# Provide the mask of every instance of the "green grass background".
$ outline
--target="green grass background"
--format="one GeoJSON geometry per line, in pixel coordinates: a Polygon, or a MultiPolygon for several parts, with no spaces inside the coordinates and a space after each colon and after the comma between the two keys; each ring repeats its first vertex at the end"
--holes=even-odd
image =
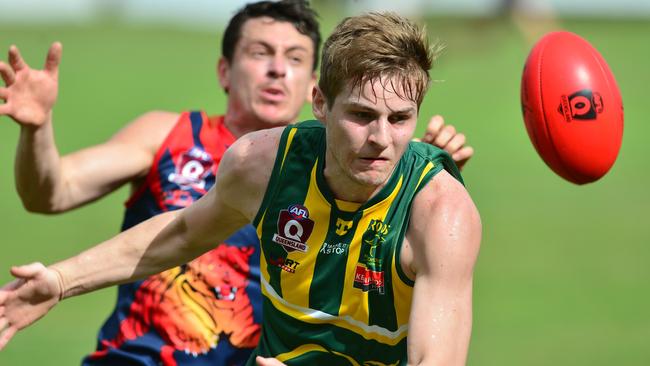
{"type": "MultiPolygon", "coordinates": [[[[469,359],[471,365],[650,365],[650,212],[648,148],[650,29],[649,21],[561,20],[563,28],[579,33],[600,50],[616,75],[625,103],[626,122],[624,138],[618,161],[606,177],[594,184],[576,187],[554,175],[536,154],[526,135],[519,106],[519,79],[530,45],[510,22],[501,20],[431,19],[428,32],[449,44],[432,74],[435,82],[422,107],[420,129],[431,114],[439,113],[465,133],[477,154],[464,169],[466,184],[482,215],[484,235],[475,278],[474,327],[469,359]]],[[[145,111],[156,109],[177,111],[201,107],[212,113],[223,113],[225,97],[216,82],[215,67],[220,48],[220,33],[183,31],[171,28],[122,26],[108,21],[78,26],[0,26],[0,50],[6,50],[12,42],[18,45],[29,63],[41,68],[48,44],[59,39],[64,45],[59,101],[55,109],[55,130],[59,150],[65,153],[106,140],[122,126],[145,111]]],[[[0,232],[0,283],[9,281],[8,267],[37,260],[49,263],[69,256],[117,233],[128,192],[125,188],[89,206],[64,215],[47,217],[24,212],[14,190],[12,165],[19,128],[8,118],[0,118],[0,232]]],[[[114,304],[114,288],[67,300],[37,324],[17,335],[0,356],[0,365],[77,365],[82,356],[93,349],[96,332],[114,304]]],[[[327,35],[336,18],[323,16],[327,35]]],[[[309,108],[301,116],[309,118],[309,108]]]]}

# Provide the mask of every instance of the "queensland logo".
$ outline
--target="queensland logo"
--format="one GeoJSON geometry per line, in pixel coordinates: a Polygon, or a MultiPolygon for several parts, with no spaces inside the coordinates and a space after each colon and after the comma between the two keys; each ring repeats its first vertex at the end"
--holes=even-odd
{"type": "Polygon", "coordinates": [[[175,183],[185,190],[192,189],[204,191],[206,186],[205,179],[212,173],[213,159],[211,155],[198,147],[194,147],[182,154],[175,167],[175,172],[168,174],[168,181],[175,183]]]}
{"type": "Polygon", "coordinates": [[[601,95],[598,93],[588,89],[584,89],[576,92],[568,96],[564,95],[561,96],[561,102],[558,108],[558,112],[562,114],[566,122],[570,122],[573,120],[595,120],[598,114],[602,113],[604,109],[603,99],[601,95]]]}
{"type": "Polygon", "coordinates": [[[378,292],[380,294],[384,294],[384,271],[374,271],[369,269],[363,265],[357,264],[354,281],[354,287],[362,290],[363,292],[374,291],[378,292]]]}
{"type": "Polygon", "coordinates": [[[353,221],[347,221],[340,218],[337,218],[336,225],[336,233],[337,235],[342,236],[346,234],[352,227],[353,223],[353,221]]]}
{"type": "Polygon", "coordinates": [[[320,251],[319,252],[323,254],[330,255],[334,254],[335,255],[342,255],[347,252],[349,245],[348,243],[344,243],[330,244],[325,242],[321,247],[320,251]]]}
{"type": "Polygon", "coordinates": [[[287,258],[279,257],[281,258],[274,259],[270,259],[269,263],[274,266],[278,267],[287,272],[291,273],[295,273],[297,268],[300,263],[294,260],[287,258]]]}
{"type": "Polygon", "coordinates": [[[273,235],[272,241],[282,246],[288,252],[296,250],[303,252],[307,252],[308,246],[306,243],[313,229],[314,223],[309,217],[309,213],[306,207],[297,204],[293,204],[286,209],[280,211],[277,223],[277,233],[273,235]]]}

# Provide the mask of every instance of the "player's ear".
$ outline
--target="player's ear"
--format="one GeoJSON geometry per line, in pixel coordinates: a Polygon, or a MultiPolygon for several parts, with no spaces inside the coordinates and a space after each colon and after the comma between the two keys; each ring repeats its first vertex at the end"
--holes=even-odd
{"type": "Polygon", "coordinates": [[[313,90],[316,85],[317,81],[317,76],[315,72],[313,72],[311,78],[311,79],[307,88],[307,95],[306,99],[308,103],[312,103],[313,101],[313,90]]]}
{"type": "Polygon", "coordinates": [[[217,73],[220,85],[224,90],[226,94],[228,94],[230,85],[229,73],[230,71],[230,65],[229,61],[225,58],[221,57],[218,62],[217,67],[217,73]]]}
{"type": "Polygon", "coordinates": [[[315,85],[312,90],[312,111],[314,116],[319,120],[324,123],[325,121],[327,110],[327,102],[322,92],[319,87],[315,85]]]}

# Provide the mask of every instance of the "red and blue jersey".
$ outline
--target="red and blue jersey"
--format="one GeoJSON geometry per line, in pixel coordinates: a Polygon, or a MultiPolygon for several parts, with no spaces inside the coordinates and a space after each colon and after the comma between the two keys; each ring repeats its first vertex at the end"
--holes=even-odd
{"type": "MultiPolygon", "coordinates": [[[[222,365],[243,365],[259,340],[261,324],[261,291],[259,285],[259,243],[254,227],[247,225],[215,249],[188,263],[140,281],[119,286],[116,308],[100,330],[96,351],[83,360],[83,365],[145,365],[149,366],[222,365]]],[[[125,230],[160,213],[185,207],[204,195],[214,183],[216,170],[225,151],[236,139],[223,124],[223,117],[208,117],[204,112],[187,112],[182,114],[157,153],[145,181],[128,201],[122,229],[125,230]]]]}

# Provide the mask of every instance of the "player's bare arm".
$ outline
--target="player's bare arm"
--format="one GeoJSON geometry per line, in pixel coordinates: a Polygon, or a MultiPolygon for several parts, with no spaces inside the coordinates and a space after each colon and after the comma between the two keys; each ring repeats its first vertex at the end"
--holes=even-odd
{"type": "Polygon", "coordinates": [[[29,325],[43,316],[61,299],[89,292],[101,288],[140,279],[186,262],[213,248],[215,243],[220,243],[235,231],[250,222],[258,210],[270,178],[282,129],[274,129],[256,132],[241,138],[224,155],[213,188],[202,198],[187,208],[158,215],[76,256],[48,267],[38,263],[12,268],[12,273],[17,279],[0,290],[0,350],[4,347],[17,331],[29,325]]]}
{"type": "Polygon", "coordinates": [[[125,183],[146,175],[157,149],[171,129],[178,116],[174,113],[162,112],[150,112],[136,119],[105,143],[75,152],[61,157],[55,143],[52,122],[52,110],[57,100],[59,67],[62,53],[61,43],[54,43],[49,49],[44,68],[40,70],[31,68],[22,57],[17,47],[13,45],[9,51],[8,64],[0,61],[0,73],[6,85],[0,89],[0,98],[6,102],[0,105],[0,115],[10,116],[21,128],[15,163],[16,188],[26,209],[36,212],[51,213],[66,211],[99,198],[125,183]]]}
{"type": "Polygon", "coordinates": [[[408,348],[408,360],[410,365],[465,365],[471,332],[472,316],[472,285],[473,269],[478,253],[481,237],[481,225],[479,215],[471,199],[462,185],[443,170],[435,176],[416,197],[413,204],[410,224],[401,254],[401,264],[407,275],[415,281],[409,325],[408,348]]]}

